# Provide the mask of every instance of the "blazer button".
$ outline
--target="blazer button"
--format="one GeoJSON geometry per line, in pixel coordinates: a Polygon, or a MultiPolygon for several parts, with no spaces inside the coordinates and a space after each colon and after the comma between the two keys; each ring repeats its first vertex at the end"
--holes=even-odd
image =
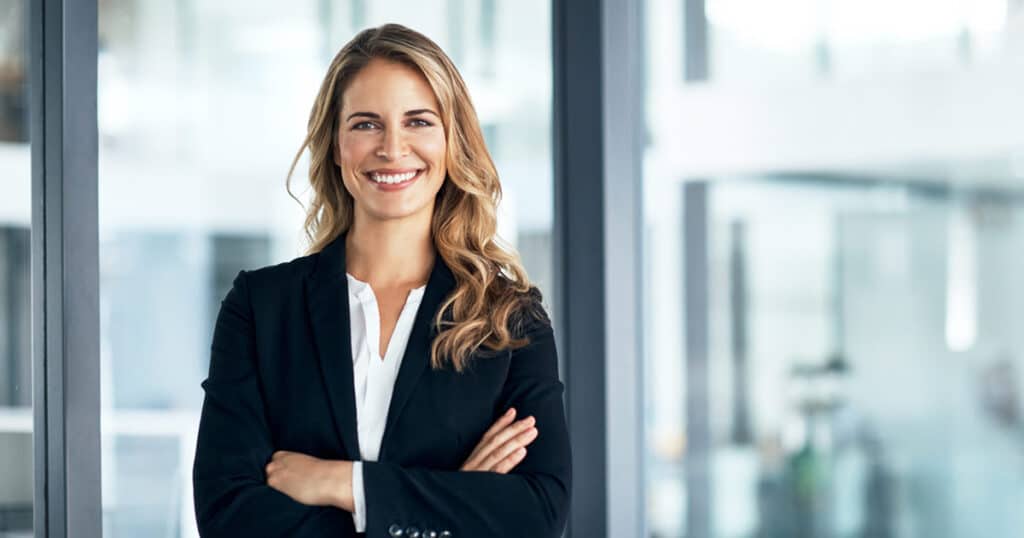
{"type": "Polygon", "coordinates": [[[443,530],[440,534],[440,538],[452,538],[452,536],[453,536],[451,532],[447,530],[443,530]]]}
{"type": "Polygon", "coordinates": [[[421,531],[416,527],[408,527],[405,531],[407,538],[421,538],[421,531]]]}
{"type": "Polygon", "coordinates": [[[423,538],[438,538],[438,534],[437,531],[430,529],[423,531],[423,538]]]}
{"type": "Polygon", "coordinates": [[[389,528],[388,532],[391,537],[396,538],[401,537],[404,535],[402,527],[397,524],[392,524],[389,528]]]}

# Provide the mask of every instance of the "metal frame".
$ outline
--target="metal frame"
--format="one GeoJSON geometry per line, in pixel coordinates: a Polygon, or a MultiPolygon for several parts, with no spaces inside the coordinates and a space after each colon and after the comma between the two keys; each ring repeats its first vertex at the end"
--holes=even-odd
{"type": "Polygon", "coordinates": [[[685,82],[697,82],[706,81],[709,76],[709,39],[705,0],[684,0],[683,7],[683,47],[684,59],[683,74],[685,82]]]}
{"type": "Polygon", "coordinates": [[[711,453],[709,366],[709,268],[708,222],[709,184],[705,181],[691,181],[682,184],[683,215],[681,224],[683,231],[683,261],[685,284],[682,300],[685,307],[684,329],[685,333],[686,381],[685,389],[686,445],[685,479],[686,483],[686,536],[711,536],[712,484],[710,473],[711,453]]]}
{"type": "Polygon", "coordinates": [[[559,348],[564,359],[567,413],[573,445],[573,499],[568,529],[568,536],[635,536],[643,533],[643,449],[641,331],[642,204],[640,166],[643,121],[641,3],[624,0],[553,0],[552,28],[554,85],[553,120],[555,220],[554,228],[555,292],[559,298],[559,348]]]}
{"type": "Polygon", "coordinates": [[[101,531],[99,336],[99,299],[97,165],[97,9],[95,0],[39,0],[29,2],[30,108],[32,168],[32,231],[31,235],[32,299],[32,338],[34,469],[35,482],[33,526],[36,536],[59,537],[100,537],[101,531]]]}
{"type": "Polygon", "coordinates": [[[647,536],[645,470],[646,432],[644,412],[643,337],[643,217],[642,160],[645,125],[644,106],[645,57],[643,43],[644,1],[606,0],[602,3],[604,21],[602,63],[603,67],[604,205],[604,242],[606,347],[606,404],[605,408],[607,459],[607,536],[647,536]]]}
{"type": "Polygon", "coordinates": [[[568,427],[573,444],[573,489],[567,536],[607,536],[607,484],[605,438],[605,342],[604,253],[604,166],[602,78],[602,3],[582,0],[552,0],[553,102],[554,220],[554,291],[558,294],[559,348],[563,357],[568,427]]]}

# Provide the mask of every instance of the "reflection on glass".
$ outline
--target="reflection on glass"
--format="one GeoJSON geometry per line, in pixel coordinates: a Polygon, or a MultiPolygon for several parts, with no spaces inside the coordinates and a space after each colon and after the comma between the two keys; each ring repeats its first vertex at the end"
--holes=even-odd
{"type": "MultiPolygon", "coordinates": [[[[537,0],[507,4],[486,0],[408,2],[234,1],[185,4],[152,0],[113,0],[99,4],[100,51],[99,56],[101,331],[103,508],[105,536],[196,536],[190,475],[213,321],[237,271],[286,261],[302,254],[303,209],[286,194],[283,182],[295,150],[303,140],[309,109],[327,66],[338,48],[363,28],[388,22],[404,23],[432,37],[453,57],[467,81],[505,188],[499,223],[500,235],[518,248],[531,276],[545,292],[551,286],[550,45],[547,2],[537,0]]],[[[305,171],[300,165],[292,187],[303,199],[305,171]]]]}
{"type": "Polygon", "coordinates": [[[31,161],[29,138],[29,82],[26,27],[28,3],[24,0],[0,0],[0,538],[30,537],[33,532],[33,473],[30,296],[31,161]]]}
{"type": "Polygon", "coordinates": [[[795,0],[768,3],[743,0],[706,0],[707,44],[683,51],[680,2],[647,0],[647,126],[650,136],[644,159],[645,293],[645,535],[660,537],[939,537],[1018,536],[1024,525],[1024,352],[1024,249],[1024,145],[1018,132],[1003,129],[1024,95],[1024,3],[1001,0],[962,2],[795,0]],[[711,74],[706,84],[683,82],[683,59],[706,52],[711,74]],[[707,350],[688,355],[687,327],[707,336],[707,350]],[[707,281],[685,271],[703,255],[707,256],[707,281]],[[708,297],[707,307],[683,300],[687,285],[708,297]]]}
{"type": "MultiPolygon", "coordinates": [[[[654,407],[648,458],[651,536],[686,536],[697,518],[707,522],[713,536],[819,537],[1014,536],[1024,522],[1018,503],[1024,496],[1024,393],[1024,343],[1019,328],[1024,319],[1024,285],[1017,276],[1024,265],[1024,199],[1016,186],[1000,192],[938,189],[933,185],[884,185],[886,178],[838,186],[827,178],[813,182],[778,178],[727,181],[711,187],[708,202],[710,348],[704,380],[709,395],[706,408],[696,412],[710,423],[708,485],[704,491],[693,491],[685,473],[695,440],[684,418],[668,427],[657,420],[676,400],[652,378],[648,382],[654,407]],[[969,286],[974,308],[967,316],[953,315],[967,303],[948,289],[969,286]],[[948,333],[975,333],[974,340],[950,340],[948,333]],[[687,503],[689,495],[706,496],[706,505],[687,503]],[[707,506],[703,513],[687,513],[682,507],[707,506]]],[[[658,294],[647,306],[679,323],[666,299],[658,294]]],[[[655,375],[668,361],[653,359],[665,347],[655,339],[651,356],[655,375]]],[[[657,253],[648,262],[663,263],[657,253]]],[[[701,375],[690,369],[680,375],[701,375]]]]}
{"type": "Polygon", "coordinates": [[[762,80],[804,81],[821,76],[853,79],[910,72],[947,72],[963,65],[986,60],[1006,48],[1006,29],[1013,15],[1019,16],[1019,4],[1005,0],[974,0],[966,2],[904,0],[782,0],[772,2],[753,0],[706,0],[712,80],[728,82],[762,80]]]}

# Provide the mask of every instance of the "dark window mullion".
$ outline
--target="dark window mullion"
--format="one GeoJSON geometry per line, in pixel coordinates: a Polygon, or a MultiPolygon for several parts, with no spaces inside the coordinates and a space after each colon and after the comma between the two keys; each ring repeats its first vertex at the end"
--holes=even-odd
{"type": "Polygon", "coordinates": [[[37,536],[60,537],[99,537],[101,533],[98,252],[96,72],[97,68],[97,9],[95,0],[42,0],[29,2],[30,100],[32,171],[32,226],[31,237],[34,484],[34,531],[37,536]]]}

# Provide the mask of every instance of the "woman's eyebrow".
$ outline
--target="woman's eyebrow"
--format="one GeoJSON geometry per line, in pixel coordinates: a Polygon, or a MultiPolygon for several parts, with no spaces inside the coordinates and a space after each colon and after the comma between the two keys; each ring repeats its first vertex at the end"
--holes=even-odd
{"type": "Polygon", "coordinates": [[[412,116],[421,114],[426,113],[432,114],[440,120],[440,116],[434,111],[430,109],[416,109],[405,112],[405,116],[412,116]]]}
{"type": "MultiPolygon", "coordinates": [[[[381,117],[379,114],[370,112],[354,112],[347,117],[345,121],[349,121],[355,117],[364,117],[374,119],[380,119],[381,117]]],[[[432,114],[440,119],[440,116],[434,111],[430,109],[415,109],[405,112],[404,116],[413,116],[426,113],[432,114]]]]}

